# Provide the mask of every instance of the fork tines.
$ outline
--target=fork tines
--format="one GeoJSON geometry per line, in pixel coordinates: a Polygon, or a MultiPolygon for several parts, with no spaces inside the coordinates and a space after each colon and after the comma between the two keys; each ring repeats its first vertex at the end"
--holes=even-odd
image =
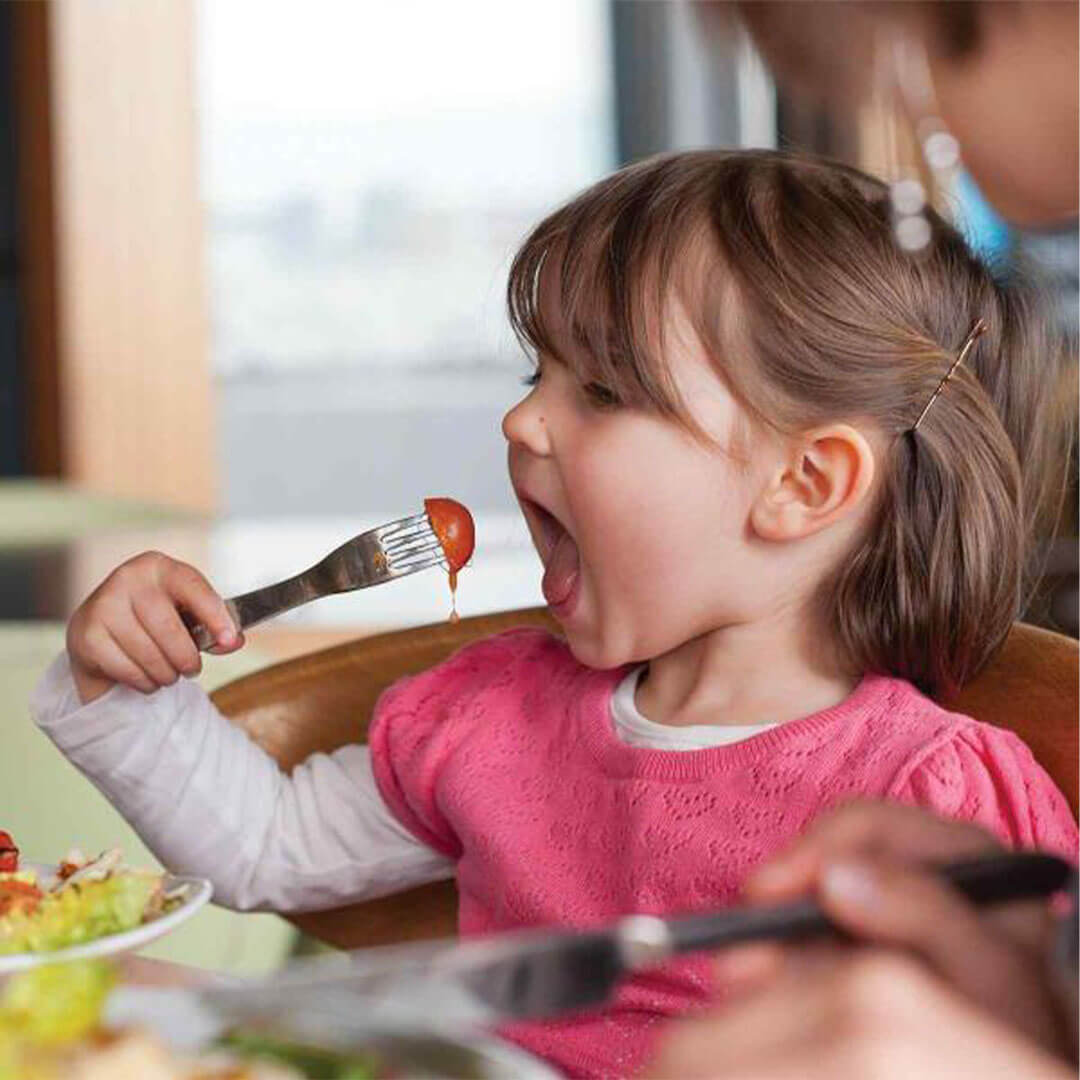
{"type": "Polygon", "coordinates": [[[376,530],[379,541],[387,560],[388,566],[392,573],[412,572],[445,562],[445,557],[441,543],[432,529],[426,514],[422,513],[398,520],[376,530]]]}

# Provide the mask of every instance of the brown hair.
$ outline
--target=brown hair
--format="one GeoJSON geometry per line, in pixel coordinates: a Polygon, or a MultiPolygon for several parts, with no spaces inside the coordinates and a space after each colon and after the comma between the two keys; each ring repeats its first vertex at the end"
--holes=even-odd
{"type": "Polygon", "coordinates": [[[939,696],[957,689],[987,662],[1020,612],[1024,569],[1037,521],[1056,486],[1054,467],[1067,452],[1064,410],[1055,406],[1059,352],[1030,295],[997,282],[953,228],[931,212],[932,244],[917,258],[894,245],[887,187],[852,168],[814,158],[770,151],[701,151],[650,158],[602,180],[538,225],[512,262],[508,290],[510,321],[525,348],[559,357],[555,344],[569,334],[577,348],[563,357],[582,381],[598,381],[626,403],[652,409],[693,427],[662,362],[665,306],[677,295],[720,376],[754,421],[791,433],[842,419],[870,429],[884,448],[869,529],[820,590],[821,612],[856,669],[896,674],[939,696]],[[912,427],[979,318],[987,329],[914,433],[912,427]],[[558,304],[540,305],[540,285],[557,281],[558,304]]]}

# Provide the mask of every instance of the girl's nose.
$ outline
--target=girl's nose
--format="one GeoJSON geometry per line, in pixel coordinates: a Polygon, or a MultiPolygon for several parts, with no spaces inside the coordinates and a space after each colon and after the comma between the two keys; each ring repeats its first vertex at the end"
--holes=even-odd
{"type": "Polygon", "coordinates": [[[536,456],[544,456],[550,453],[550,436],[542,402],[538,400],[540,396],[535,389],[505,414],[502,423],[502,431],[509,444],[523,447],[536,456]]]}

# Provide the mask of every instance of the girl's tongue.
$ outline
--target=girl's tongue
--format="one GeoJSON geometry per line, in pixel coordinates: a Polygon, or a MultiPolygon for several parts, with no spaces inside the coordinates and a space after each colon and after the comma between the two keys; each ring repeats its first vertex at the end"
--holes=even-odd
{"type": "Polygon", "coordinates": [[[542,592],[548,604],[557,606],[569,597],[577,580],[579,572],[579,552],[576,544],[567,532],[561,530],[561,534],[549,554],[541,584],[542,592]]]}

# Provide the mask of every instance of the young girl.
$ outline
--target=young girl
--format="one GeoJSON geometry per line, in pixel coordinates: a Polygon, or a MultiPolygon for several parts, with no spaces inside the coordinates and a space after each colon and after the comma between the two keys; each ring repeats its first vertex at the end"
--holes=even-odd
{"type": "MultiPolygon", "coordinates": [[[[735,901],[747,872],[793,839],[819,811],[856,795],[901,800],[982,824],[1010,843],[1076,855],[1077,832],[1066,802],[1018,738],[935,705],[986,664],[1018,615],[1027,543],[1061,442],[1050,402],[1053,360],[1020,299],[1000,288],[952,229],[934,216],[932,248],[915,258],[895,247],[884,185],[836,164],[774,152],[698,152],[648,160],[605,179],[539,225],[516,257],[509,284],[510,319],[536,358],[530,393],[504,418],[512,482],[544,566],[543,590],[565,639],[523,629],[472,645],[431,671],[398,683],[381,698],[364,745],[314,756],[288,776],[216,711],[194,681],[200,662],[177,611],[182,607],[216,632],[222,650],[240,646],[220,598],[194,570],[154,553],[118,568],[71,619],[67,646],[35,696],[36,719],[65,754],[111,799],[168,867],[212,878],[220,904],[286,912],[330,907],[455,875],[463,935],[551,924],[588,926],[622,913],[715,909],[735,901]]],[[[605,1013],[512,1029],[514,1038],[574,1076],[627,1075],[644,1057],[656,1021],[701,1003],[711,990],[705,962],[686,961],[631,981],[605,1013]]]]}

